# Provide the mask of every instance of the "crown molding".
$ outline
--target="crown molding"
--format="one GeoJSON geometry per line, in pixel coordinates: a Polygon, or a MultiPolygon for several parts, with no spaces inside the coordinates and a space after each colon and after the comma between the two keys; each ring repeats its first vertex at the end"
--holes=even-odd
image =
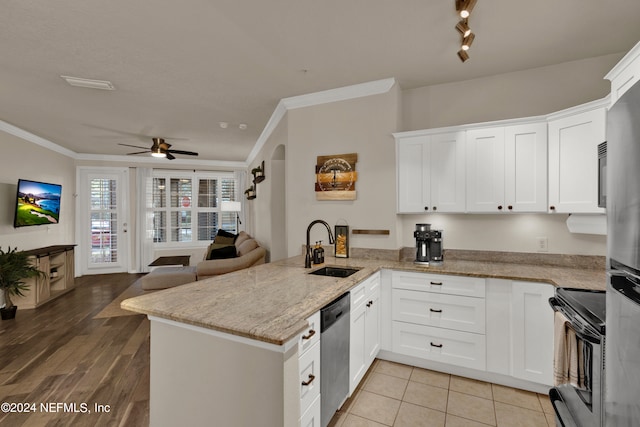
{"type": "Polygon", "coordinates": [[[396,83],[395,77],[352,85],[318,92],[281,99],[275,109],[252,150],[247,158],[246,163],[248,166],[252,163],[284,116],[288,110],[341,101],[385,93],[389,91],[396,83]]]}
{"type": "Polygon", "coordinates": [[[77,153],[66,148],[60,146],[48,140],[33,134],[8,123],[0,120],[0,130],[12,135],[40,146],[71,158],[76,159],[77,153]]]}

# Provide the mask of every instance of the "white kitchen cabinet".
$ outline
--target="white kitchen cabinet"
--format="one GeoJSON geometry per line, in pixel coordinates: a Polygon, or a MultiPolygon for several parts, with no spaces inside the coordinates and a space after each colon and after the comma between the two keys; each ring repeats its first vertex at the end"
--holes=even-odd
{"type": "Polygon", "coordinates": [[[320,357],[320,337],[321,315],[319,311],[307,319],[310,327],[298,337],[298,382],[300,401],[300,426],[318,426],[320,422],[320,357]]]}
{"type": "Polygon", "coordinates": [[[466,166],[467,170],[466,183],[466,203],[468,212],[501,212],[504,207],[505,166],[504,161],[504,127],[473,129],[467,131],[466,140],[466,166]]]}
{"type": "Polygon", "coordinates": [[[380,303],[380,273],[378,272],[368,278],[351,290],[350,333],[350,364],[349,368],[350,382],[349,395],[353,392],[373,362],[378,353],[380,346],[380,316],[381,312],[380,303]]]}
{"type": "Polygon", "coordinates": [[[611,105],[615,104],[620,97],[640,79],[640,41],[627,53],[605,77],[607,79],[611,81],[611,92],[610,97],[611,105]]]}
{"type": "Polygon", "coordinates": [[[598,169],[597,146],[606,140],[606,110],[603,106],[586,111],[580,111],[568,110],[553,116],[548,122],[549,140],[549,212],[566,213],[605,213],[604,208],[598,208],[598,169]]]}
{"type": "Polygon", "coordinates": [[[422,273],[394,271],[392,277],[392,352],[399,354],[469,368],[484,370],[486,366],[485,312],[485,294],[484,279],[458,276],[438,275],[422,273]]]}
{"type": "Polygon", "coordinates": [[[411,132],[412,133],[395,134],[397,154],[397,175],[398,213],[451,212],[465,212],[465,182],[464,131],[451,132],[431,134],[411,132]]]}
{"type": "Polygon", "coordinates": [[[554,317],[554,313],[548,302],[554,294],[554,287],[549,284],[513,281],[512,286],[512,317],[511,321],[512,335],[512,358],[513,376],[522,379],[551,386],[553,382],[554,317]]]}
{"type": "Polygon", "coordinates": [[[489,213],[512,212],[547,212],[547,133],[546,122],[473,129],[468,129],[466,137],[466,165],[467,169],[466,204],[468,212],[489,213]]]}

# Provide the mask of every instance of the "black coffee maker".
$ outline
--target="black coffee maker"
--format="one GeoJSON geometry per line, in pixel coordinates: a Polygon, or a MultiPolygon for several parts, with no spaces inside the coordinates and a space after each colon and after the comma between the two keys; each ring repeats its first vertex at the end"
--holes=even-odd
{"type": "Polygon", "coordinates": [[[416,257],[415,264],[428,265],[440,265],[443,261],[443,251],[442,230],[431,230],[431,224],[416,224],[416,229],[414,232],[414,237],[416,240],[416,257]]]}

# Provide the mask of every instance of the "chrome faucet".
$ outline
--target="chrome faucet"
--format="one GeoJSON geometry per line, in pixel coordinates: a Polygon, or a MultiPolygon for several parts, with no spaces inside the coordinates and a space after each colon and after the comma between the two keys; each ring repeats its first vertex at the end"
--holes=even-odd
{"type": "Polygon", "coordinates": [[[313,220],[309,225],[307,229],[306,236],[306,249],[305,264],[305,268],[311,268],[311,256],[310,233],[311,229],[315,224],[319,223],[323,224],[327,229],[329,237],[329,244],[334,244],[334,238],[330,227],[328,223],[322,220],[313,220]]]}

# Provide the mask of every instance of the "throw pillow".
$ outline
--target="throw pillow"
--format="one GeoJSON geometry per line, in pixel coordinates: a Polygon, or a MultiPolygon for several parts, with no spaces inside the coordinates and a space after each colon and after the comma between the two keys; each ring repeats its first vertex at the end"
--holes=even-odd
{"type": "Polygon", "coordinates": [[[224,244],[228,244],[232,245],[234,244],[236,239],[237,239],[237,235],[236,235],[225,230],[220,229],[217,233],[215,238],[214,239],[214,243],[224,244]]]}
{"type": "Polygon", "coordinates": [[[213,248],[209,253],[207,258],[208,260],[219,259],[225,259],[237,257],[236,249],[234,245],[227,246],[218,248],[213,248]]]}

